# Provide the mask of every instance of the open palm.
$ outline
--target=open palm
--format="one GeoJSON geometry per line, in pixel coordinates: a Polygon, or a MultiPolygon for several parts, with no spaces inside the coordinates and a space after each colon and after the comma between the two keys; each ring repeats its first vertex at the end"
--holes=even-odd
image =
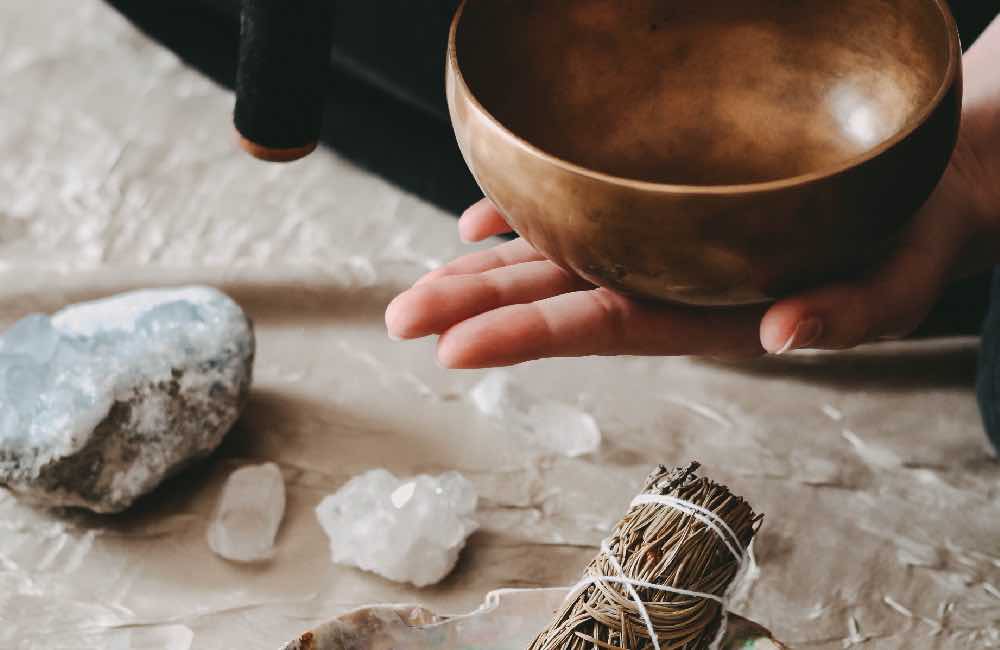
{"type": "MultiPolygon", "coordinates": [[[[508,365],[540,357],[612,354],[753,354],[762,352],[756,336],[762,310],[758,308],[727,311],[705,310],[641,303],[592,285],[547,260],[526,241],[518,239],[458,259],[426,275],[391,304],[386,315],[390,334],[398,338],[416,338],[440,333],[439,360],[447,367],[464,368],[508,365]]],[[[475,241],[510,230],[493,205],[484,200],[466,211],[458,224],[464,240],[475,241]]]]}
{"type": "MultiPolygon", "coordinates": [[[[875,338],[906,333],[920,322],[943,286],[962,239],[951,220],[934,217],[945,199],[939,191],[916,221],[902,250],[871,278],[861,283],[832,285],[770,305],[714,309],[638,301],[592,285],[547,260],[525,240],[518,239],[458,259],[424,276],[411,288],[396,298],[387,309],[386,322],[390,335],[403,340],[439,334],[438,357],[442,365],[452,368],[498,367],[544,357],[630,354],[747,357],[811,346],[833,348],[849,347],[875,338]]],[[[458,223],[462,239],[476,242],[511,229],[486,199],[467,210],[458,223]]]]}

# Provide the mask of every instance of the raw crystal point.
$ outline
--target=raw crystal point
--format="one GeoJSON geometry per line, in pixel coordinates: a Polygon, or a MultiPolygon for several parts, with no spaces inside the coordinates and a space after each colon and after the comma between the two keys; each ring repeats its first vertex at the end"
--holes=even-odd
{"type": "Polygon", "coordinates": [[[487,374],[471,391],[471,399],[480,411],[502,423],[511,433],[518,434],[525,445],[547,453],[554,453],[572,457],[594,452],[600,447],[602,436],[599,426],[591,415],[571,405],[552,400],[536,398],[514,382],[508,372],[494,371],[487,374]]]}
{"type": "Polygon", "coordinates": [[[448,472],[436,477],[425,475],[402,481],[384,469],[375,469],[352,479],[334,494],[326,497],[316,509],[317,517],[329,538],[333,562],[358,567],[398,582],[408,582],[419,587],[437,583],[452,570],[468,536],[478,527],[472,516],[477,506],[477,494],[471,483],[457,472],[448,472]]]}
{"type": "Polygon", "coordinates": [[[254,340],[250,321],[236,303],[219,291],[208,287],[138,291],[70,306],[50,316],[34,314],[21,320],[0,337],[0,482],[31,501],[50,506],[80,506],[104,513],[121,511],[195,457],[204,456],[217,447],[244,405],[251,381],[254,340]]]}
{"type": "Polygon", "coordinates": [[[214,517],[208,529],[207,537],[209,545],[214,552],[226,559],[242,562],[253,562],[269,559],[273,554],[273,545],[285,510],[285,485],[279,468],[274,462],[240,468],[229,475],[223,487],[214,517]]]}

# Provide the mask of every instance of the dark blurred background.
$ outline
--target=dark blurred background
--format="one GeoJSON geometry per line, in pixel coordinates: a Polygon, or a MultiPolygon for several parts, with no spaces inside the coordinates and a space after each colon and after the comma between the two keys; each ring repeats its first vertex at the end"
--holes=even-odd
{"type": "MultiPolygon", "coordinates": [[[[361,166],[451,212],[458,213],[481,196],[460,155],[449,124],[444,94],[444,65],[449,26],[460,0],[329,0],[334,7],[334,30],[328,77],[328,97],[322,142],[361,166]]],[[[134,24],[221,85],[234,88],[239,41],[240,0],[173,0],[164,3],[145,0],[106,0],[134,24]]]]}
{"type": "MultiPolygon", "coordinates": [[[[455,215],[482,196],[460,156],[449,124],[444,94],[444,61],[450,20],[460,0],[330,0],[334,14],[334,32],[327,77],[328,93],[322,142],[344,157],[455,215]]],[[[165,3],[146,0],[106,0],[139,28],[218,83],[231,89],[234,85],[239,45],[240,0],[174,0],[165,3]]],[[[918,335],[977,334],[985,314],[989,291],[989,277],[985,275],[957,284],[944,297],[918,335]]],[[[966,49],[1000,11],[1000,0],[950,0],[966,49]]]]}

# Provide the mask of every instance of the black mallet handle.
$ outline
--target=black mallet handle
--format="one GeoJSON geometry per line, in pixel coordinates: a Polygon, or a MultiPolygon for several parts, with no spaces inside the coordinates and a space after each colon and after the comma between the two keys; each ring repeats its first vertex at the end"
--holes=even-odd
{"type": "Polygon", "coordinates": [[[333,0],[242,0],[241,37],[237,75],[234,120],[241,146],[253,156],[267,161],[284,162],[304,157],[315,149],[321,133],[332,34],[333,0]]]}

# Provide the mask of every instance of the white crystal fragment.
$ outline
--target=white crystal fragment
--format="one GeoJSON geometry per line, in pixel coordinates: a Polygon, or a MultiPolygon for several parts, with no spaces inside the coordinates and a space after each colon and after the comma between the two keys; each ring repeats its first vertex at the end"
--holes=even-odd
{"type": "Polygon", "coordinates": [[[331,557],[334,563],[358,567],[398,582],[408,582],[419,587],[437,583],[453,569],[469,535],[478,527],[474,517],[478,498],[474,486],[458,472],[449,472],[436,476],[422,475],[406,480],[399,479],[385,469],[375,469],[353,478],[335,493],[324,498],[316,509],[317,518],[330,540],[331,557]]]}
{"type": "Polygon", "coordinates": [[[50,316],[33,313],[12,326],[0,339],[0,482],[28,499],[49,506],[83,506],[99,512],[119,512],[192,459],[209,453],[218,445],[242,409],[250,386],[254,344],[252,326],[243,311],[227,295],[206,286],[131,292],[96,301],[72,305],[50,316]]]}
{"type": "Polygon", "coordinates": [[[594,417],[577,407],[559,401],[537,398],[514,382],[510,374],[503,371],[491,371],[471,391],[470,396],[473,402],[481,412],[497,421],[508,430],[508,434],[517,435],[526,446],[534,448],[541,452],[575,457],[594,452],[600,447],[603,436],[594,417]]]}
{"type": "Polygon", "coordinates": [[[274,542],[284,515],[286,500],[284,482],[280,468],[273,462],[239,468],[230,474],[225,483],[207,534],[208,543],[212,550],[223,558],[239,562],[254,562],[266,560],[273,556],[274,542]]]}

